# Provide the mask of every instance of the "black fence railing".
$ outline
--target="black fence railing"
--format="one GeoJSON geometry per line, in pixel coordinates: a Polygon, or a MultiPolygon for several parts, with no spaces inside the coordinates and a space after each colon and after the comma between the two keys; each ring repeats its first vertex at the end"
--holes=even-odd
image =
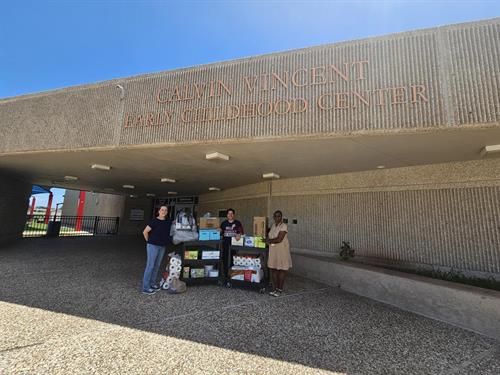
{"type": "Polygon", "coordinates": [[[47,236],[51,237],[64,236],[84,236],[107,235],[116,235],[118,231],[119,221],[119,217],[84,216],[58,216],[55,221],[52,216],[47,222],[45,215],[28,215],[23,234],[23,237],[40,237],[47,236]]]}

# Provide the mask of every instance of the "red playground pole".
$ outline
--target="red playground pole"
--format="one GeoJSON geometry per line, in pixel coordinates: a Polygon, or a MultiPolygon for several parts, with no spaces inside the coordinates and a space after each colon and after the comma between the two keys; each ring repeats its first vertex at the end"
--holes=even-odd
{"type": "Polygon", "coordinates": [[[32,201],[29,213],[29,219],[31,220],[33,218],[33,214],[34,212],[36,199],[34,195],[32,198],[32,201]]]}
{"type": "Polygon", "coordinates": [[[79,201],[78,206],[77,213],[77,217],[75,227],[76,232],[81,230],[82,218],[84,210],[85,200],[86,196],[86,192],[84,191],[80,191],[79,201]]]}
{"type": "Polygon", "coordinates": [[[51,211],[51,207],[53,198],[53,193],[51,192],[49,192],[49,196],[48,203],[46,210],[45,219],[45,224],[48,224],[50,216],[51,211]]]}

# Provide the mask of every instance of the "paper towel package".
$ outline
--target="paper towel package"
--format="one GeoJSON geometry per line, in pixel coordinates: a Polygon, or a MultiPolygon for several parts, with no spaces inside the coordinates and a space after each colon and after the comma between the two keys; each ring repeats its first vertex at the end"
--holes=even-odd
{"type": "Polygon", "coordinates": [[[184,256],[185,259],[192,260],[197,260],[198,258],[198,251],[196,250],[191,250],[189,251],[185,251],[184,256]]]}
{"type": "Polygon", "coordinates": [[[244,236],[241,236],[239,240],[235,240],[237,239],[234,237],[231,238],[231,245],[238,246],[244,246],[244,236]]]}
{"type": "Polygon", "coordinates": [[[262,280],[264,276],[263,270],[259,270],[241,269],[235,269],[232,266],[230,274],[231,275],[231,279],[235,280],[252,282],[255,283],[260,283],[262,280]]]}
{"type": "Polygon", "coordinates": [[[266,231],[267,227],[266,222],[267,218],[265,217],[254,217],[253,220],[253,235],[256,236],[265,238],[266,236],[266,231]]]}
{"type": "Polygon", "coordinates": [[[254,247],[254,237],[252,236],[245,236],[244,241],[244,246],[249,247],[254,247]]]}
{"type": "Polygon", "coordinates": [[[220,257],[220,251],[218,250],[205,250],[203,251],[202,252],[202,259],[205,260],[210,260],[219,259],[220,257]]]}

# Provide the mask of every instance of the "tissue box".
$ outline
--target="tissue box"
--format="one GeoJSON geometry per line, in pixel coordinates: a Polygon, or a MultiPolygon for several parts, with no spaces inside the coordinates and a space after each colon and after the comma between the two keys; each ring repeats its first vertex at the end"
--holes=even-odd
{"type": "Polygon", "coordinates": [[[203,268],[193,268],[190,270],[191,274],[191,278],[201,278],[205,277],[205,272],[203,268]]]}
{"type": "Polygon", "coordinates": [[[267,217],[254,217],[253,220],[253,232],[254,236],[266,238],[266,229],[267,228],[266,221],[267,217]]]}
{"type": "Polygon", "coordinates": [[[249,236],[245,236],[244,241],[244,246],[249,247],[254,247],[254,237],[249,236]]]}
{"type": "Polygon", "coordinates": [[[192,250],[190,251],[185,251],[184,255],[184,259],[195,260],[199,259],[198,258],[198,251],[196,250],[192,250]]]}
{"type": "Polygon", "coordinates": [[[204,250],[206,251],[202,251],[202,259],[204,260],[219,259],[220,257],[220,251],[218,250],[204,250]]]}
{"type": "Polygon", "coordinates": [[[266,248],[266,243],[264,242],[264,238],[260,237],[255,237],[254,240],[254,247],[259,248],[266,248]]]}
{"type": "Polygon", "coordinates": [[[244,236],[242,236],[241,235],[240,240],[236,240],[236,238],[234,237],[231,238],[231,245],[238,246],[244,246],[244,236]]]}
{"type": "Polygon", "coordinates": [[[215,229],[220,227],[220,223],[219,218],[215,217],[212,217],[208,218],[200,218],[200,223],[199,228],[202,229],[215,229]]]}

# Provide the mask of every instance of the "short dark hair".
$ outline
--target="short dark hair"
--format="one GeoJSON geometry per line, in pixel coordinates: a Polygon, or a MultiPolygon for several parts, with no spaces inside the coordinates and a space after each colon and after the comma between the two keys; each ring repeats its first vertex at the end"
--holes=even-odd
{"type": "Polygon", "coordinates": [[[278,213],[282,216],[283,216],[282,211],[278,210],[276,210],[273,214],[273,216],[278,213]]]}
{"type": "Polygon", "coordinates": [[[226,216],[231,210],[233,214],[235,214],[235,210],[232,208],[228,208],[226,211],[226,216]]]}

